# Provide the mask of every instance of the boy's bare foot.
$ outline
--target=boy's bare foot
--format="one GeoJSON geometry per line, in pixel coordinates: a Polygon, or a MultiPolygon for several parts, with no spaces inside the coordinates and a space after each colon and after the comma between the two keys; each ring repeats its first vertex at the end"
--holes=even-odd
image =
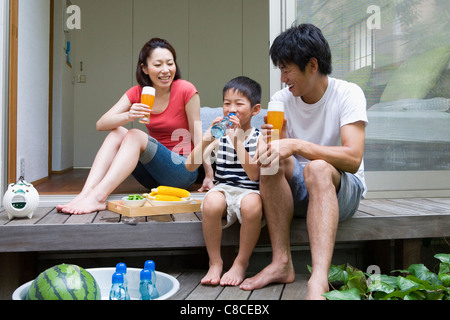
{"type": "Polygon", "coordinates": [[[235,262],[228,272],[225,273],[222,277],[220,281],[220,285],[225,286],[237,286],[241,284],[245,277],[247,266],[244,266],[235,262]]]}
{"type": "Polygon", "coordinates": [[[249,291],[262,288],[271,283],[292,283],[295,279],[295,272],[293,266],[291,262],[286,265],[273,262],[265,268],[259,273],[253,277],[245,280],[239,287],[243,290],[249,291]]]}
{"type": "Polygon", "coordinates": [[[220,282],[223,266],[222,264],[211,264],[209,268],[208,272],[205,276],[200,282],[204,285],[218,285],[220,282]]]}

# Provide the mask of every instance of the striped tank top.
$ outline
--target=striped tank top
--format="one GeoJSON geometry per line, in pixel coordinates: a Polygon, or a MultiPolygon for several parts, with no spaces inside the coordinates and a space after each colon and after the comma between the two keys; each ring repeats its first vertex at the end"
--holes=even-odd
{"type": "MultiPolygon", "coordinates": [[[[259,189],[259,181],[251,181],[247,175],[238,158],[237,154],[231,141],[227,136],[225,136],[220,139],[216,159],[216,165],[215,180],[219,183],[235,186],[248,189],[257,190],[259,189]]],[[[252,130],[250,134],[244,142],[244,146],[251,158],[256,154],[258,139],[260,131],[252,126],[252,130]]]]}

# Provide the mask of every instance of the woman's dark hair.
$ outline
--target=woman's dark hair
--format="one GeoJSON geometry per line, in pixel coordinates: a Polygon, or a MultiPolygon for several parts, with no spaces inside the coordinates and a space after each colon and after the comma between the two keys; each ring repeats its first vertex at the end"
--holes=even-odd
{"type": "Polygon", "coordinates": [[[163,48],[169,50],[173,55],[176,68],[176,73],[174,79],[175,80],[181,79],[181,72],[176,60],[177,58],[175,50],[171,44],[166,40],[158,38],[153,38],[147,42],[141,50],[137,64],[136,77],[138,84],[142,87],[149,86],[153,86],[153,84],[149,76],[150,75],[145,74],[141,67],[142,65],[147,66],[147,61],[150,56],[155,49],[159,48],[163,48]]]}
{"type": "Polygon", "coordinates": [[[239,76],[229,81],[225,86],[223,90],[223,98],[229,90],[234,90],[240,93],[249,99],[252,108],[257,104],[261,103],[262,90],[260,84],[254,80],[244,76],[239,76]]]}
{"type": "Polygon", "coordinates": [[[293,63],[297,65],[303,73],[311,58],[316,58],[318,62],[320,74],[327,75],[332,74],[332,54],[328,43],[319,28],[311,24],[300,24],[302,25],[292,27],[279,35],[275,40],[270,50],[270,55],[274,65],[293,63]]]}

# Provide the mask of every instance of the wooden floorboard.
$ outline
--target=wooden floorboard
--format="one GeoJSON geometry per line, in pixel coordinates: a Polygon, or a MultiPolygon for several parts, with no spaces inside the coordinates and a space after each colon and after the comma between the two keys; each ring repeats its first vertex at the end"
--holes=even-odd
{"type": "MultiPolygon", "coordinates": [[[[34,186],[40,195],[67,195],[80,193],[87,178],[89,173],[89,169],[74,169],[61,174],[52,174],[45,181],[35,184],[34,186]]],[[[140,184],[133,176],[129,176],[126,180],[119,185],[113,192],[113,194],[145,193],[149,191],[140,184]]]]}
{"type": "Polygon", "coordinates": [[[246,291],[242,290],[238,287],[226,286],[207,286],[200,283],[201,278],[205,275],[207,271],[200,270],[188,271],[183,271],[176,277],[180,284],[180,290],[169,300],[303,300],[306,298],[308,275],[296,275],[295,282],[288,284],[271,284],[261,289],[250,291],[246,291]]]}

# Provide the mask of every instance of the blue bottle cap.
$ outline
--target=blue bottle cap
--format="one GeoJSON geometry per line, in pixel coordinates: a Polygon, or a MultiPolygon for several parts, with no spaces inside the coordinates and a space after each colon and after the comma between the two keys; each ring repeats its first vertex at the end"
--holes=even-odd
{"type": "Polygon", "coordinates": [[[127,267],[125,263],[118,263],[116,266],[116,272],[123,273],[125,274],[127,271],[127,267]]]}
{"type": "Polygon", "coordinates": [[[147,260],[144,265],[144,269],[146,269],[154,271],[155,269],[155,264],[153,260],[147,260]]]}
{"type": "Polygon", "coordinates": [[[114,284],[118,284],[123,283],[124,279],[123,280],[123,275],[124,274],[120,273],[117,272],[113,274],[112,279],[112,283],[114,284]]]}
{"type": "Polygon", "coordinates": [[[233,113],[231,113],[228,115],[229,117],[234,116],[236,116],[236,114],[232,112],[233,113]]]}
{"type": "Polygon", "coordinates": [[[141,269],[140,276],[140,280],[143,281],[145,280],[150,281],[151,279],[151,271],[148,269],[143,269],[142,271],[141,269]]]}

